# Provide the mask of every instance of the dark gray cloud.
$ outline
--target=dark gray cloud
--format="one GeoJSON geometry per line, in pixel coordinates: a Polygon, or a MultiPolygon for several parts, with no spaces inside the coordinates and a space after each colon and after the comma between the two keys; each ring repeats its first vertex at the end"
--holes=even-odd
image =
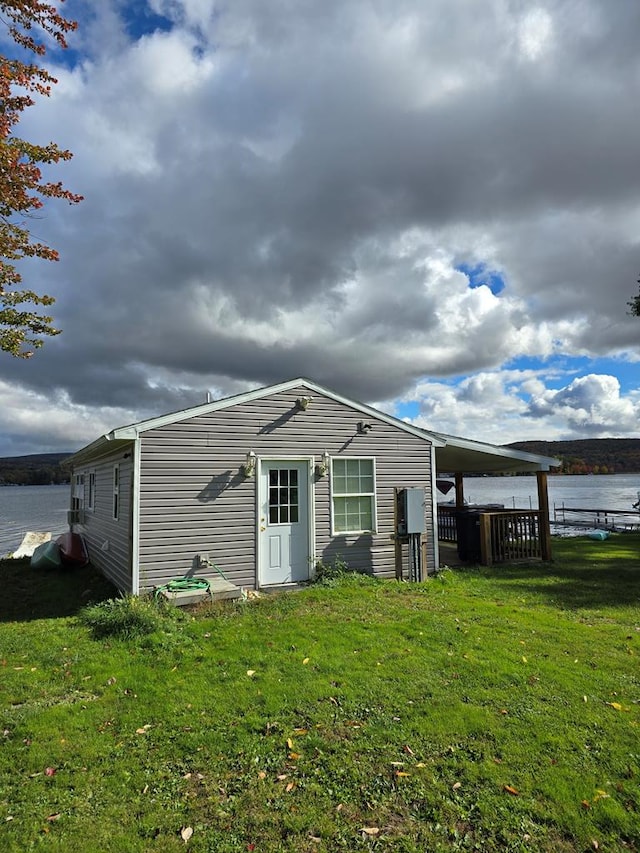
{"type": "MultiPolygon", "coordinates": [[[[200,402],[207,388],[222,394],[303,373],[361,400],[393,401],[424,381],[506,369],[515,359],[579,355],[640,360],[638,323],[624,313],[638,274],[640,237],[640,117],[636,108],[640,61],[633,39],[639,30],[640,8],[623,0],[545,0],[532,7],[514,2],[362,0],[288,2],[153,0],[148,7],[171,21],[171,28],[133,40],[122,19],[122,2],[71,0],[67,11],[81,20],[75,68],[61,69],[54,97],[25,116],[25,133],[55,139],[76,153],[63,178],[87,198],[79,208],[49,207],[37,230],[63,253],[59,265],[26,264],[30,285],[56,295],[56,321],[65,332],[27,364],[1,360],[0,379],[22,401],[35,394],[57,411],[61,401],[84,414],[74,440],[91,439],[91,411],[122,422],[200,402]],[[457,266],[483,264],[504,278],[500,296],[470,285],[457,266]]],[[[563,410],[566,429],[582,429],[569,410],[574,402],[539,394],[539,407],[563,410]]],[[[516,391],[512,384],[508,394],[497,393],[507,417],[516,391]]],[[[461,390],[461,400],[488,387],[484,380],[461,390]]]]}

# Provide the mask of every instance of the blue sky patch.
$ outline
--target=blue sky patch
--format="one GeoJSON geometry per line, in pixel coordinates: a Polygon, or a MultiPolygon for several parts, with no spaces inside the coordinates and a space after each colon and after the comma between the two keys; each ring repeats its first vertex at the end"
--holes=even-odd
{"type": "Polygon", "coordinates": [[[638,389],[640,385],[640,363],[633,363],[613,358],[593,358],[577,356],[559,356],[549,360],[538,358],[523,357],[512,360],[505,365],[505,369],[539,372],[547,388],[556,390],[566,386],[575,378],[591,374],[616,376],[619,381],[622,395],[638,389]]]}
{"type": "Polygon", "coordinates": [[[150,8],[145,0],[137,0],[137,2],[128,2],[123,4],[121,14],[126,26],[127,33],[132,40],[136,40],[144,36],[159,31],[169,31],[173,25],[171,21],[165,17],[157,14],[150,8]]]}
{"type": "Polygon", "coordinates": [[[463,264],[459,264],[456,269],[468,276],[470,288],[476,288],[486,284],[494,295],[499,295],[505,287],[505,281],[498,272],[488,269],[486,265],[482,264],[473,265],[463,264]]]}
{"type": "Polygon", "coordinates": [[[411,402],[406,402],[398,403],[396,409],[395,416],[401,419],[407,418],[412,420],[418,416],[420,412],[420,407],[418,403],[413,401],[411,402]]]}

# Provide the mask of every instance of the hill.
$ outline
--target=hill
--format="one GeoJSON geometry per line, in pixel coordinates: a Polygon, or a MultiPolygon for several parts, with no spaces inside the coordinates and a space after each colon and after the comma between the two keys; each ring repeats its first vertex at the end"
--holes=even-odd
{"type": "Polygon", "coordinates": [[[68,453],[50,453],[48,454],[37,454],[22,456],[0,458],[0,485],[39,485],[60,484],[69,483],[69,470],[63,467],[63,462],[72,454],[68,453]]]}
{"type": "MultiPolygon", "coordinates": [[[[635,473],[640,472],[640,438],[627,438],[619,439],[607,438],[558,441],[531,440],[511,443],[506,446],[527,452],[559,458],[563,461],[561,472],[571,474],[592,474],[635,473]]],[[[0,485],[34,485],[63,484],[69,482],[69,472],[63,463],[72,453],[51,453],[0,458],[0,485]]]]}
{"type": "Polygon", "coordinates": [[[525,441],[512,443],[506,446],[519,450],[558,458],[562,460],[561,472],[571,474],[592,474],[635,473],[640,472],[640,438],[604,438],[557,441],[525,441]]]}

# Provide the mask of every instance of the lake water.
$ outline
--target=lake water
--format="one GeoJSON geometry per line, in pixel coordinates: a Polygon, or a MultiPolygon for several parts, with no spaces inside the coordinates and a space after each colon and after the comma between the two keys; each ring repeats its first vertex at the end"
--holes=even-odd
{"type": "MultiPolygon", "coordinates": [[[[548,485],[550,513],[553,518],[553,505],[581,508],[628,510],[633,513],[633,503],[637,502],[640,489],[640,473],[634,474],[600,475],[566,475],[548,476],[548,485]]],[[[515,477],[487,477],[465,478],[464,485],[465,498],[469,504],[502,503],[508,508],[538,509],[536,476],[515,477]]],[[[454,493],[450,493],[444,500],[451,498],[454,493]]]]}
{"type": "MultiPolygon", "coordinates": [[[[628,516],[616,518],[616,523],[640,525],[640,513],[632,507],[640,497],[640,473],[612,475],[557,475],[548,477],[549,510],[550,520],[562,520],[561,507],[584,509],[603,509],[629,512],[628,516]]],[[[469,477],[464,480],[464,495],[468,504],[503,504],[505,508],[538,509],[537,479],[534,475],[514,477],[469,477]]],[[[567,514],[566,519],[575,521],[579,519],[585,524],[592,515],[588,513],[581,515],[567,514]]],[[[453,491],[446,496],[438,497],[439,501],[448,501],[453,497],[453,491]]],[[[568,532],[553,527],[552,532],[568,532]]]]}
{"type": "Polygon", "coordinates": [[[30,531],[51,532],[54,536],[68,529],[66,513],[70,505],[70,485],[60,486],[30,486],[0,487],[0,556],[10,553],[18,548],[26,532],[30,531]]]}
{"type": "MultiPolygon", "coordinates": [[[[0,487],[0,556],[16,550],[27,531],[50,531],[54,536],[67,530],[66,513],[70,503],[70,486],[55,486],[0,487]]],[[[628,510],[632,519],[635,514],[631,505],[637,500],[640,489],[640,474],[629,474],[586,476],[548,476],[550,515],[553,520],[554,505],[584,508],[628,510]]],[[[537,488],[535,476],[517,477],[484,477],[466,478],[464,484],[466,501],[471,504],[502,503],[506,508],[537,509],[537,488]]],[[[445,501],[453,495],[450,494],[440,499],[445,501]]]]}

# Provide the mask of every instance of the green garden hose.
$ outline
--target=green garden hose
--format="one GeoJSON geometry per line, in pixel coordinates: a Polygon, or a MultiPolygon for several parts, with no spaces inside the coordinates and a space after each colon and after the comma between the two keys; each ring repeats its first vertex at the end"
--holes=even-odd
{"type": "Polygon", "coordinates": [[[209,581],[203,578],[186,578],[175,579],[170,581],[166,584],[156,588],[154,595],[157,597],[164,591],[170,592],[193,591],[197,591],[202,590],[210,593],[210,585],[209,581]]]}

